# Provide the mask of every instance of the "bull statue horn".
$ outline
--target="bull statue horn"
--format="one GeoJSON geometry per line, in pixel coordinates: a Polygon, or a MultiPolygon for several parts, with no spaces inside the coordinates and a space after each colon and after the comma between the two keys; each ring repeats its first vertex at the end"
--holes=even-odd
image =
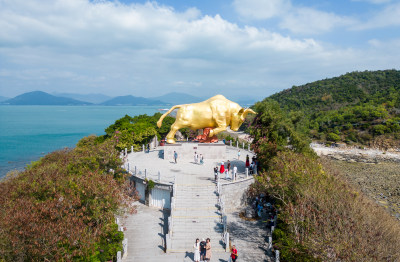
{"type": "Polygon", "coordinates": [[[249,108],[244,109],[242,108],[239,112],[240,115],[241,113],[241,120],[244,121],[247,115],[247,114],[251,113],[253,114],[257,114],[256,112],[249,108]]]}

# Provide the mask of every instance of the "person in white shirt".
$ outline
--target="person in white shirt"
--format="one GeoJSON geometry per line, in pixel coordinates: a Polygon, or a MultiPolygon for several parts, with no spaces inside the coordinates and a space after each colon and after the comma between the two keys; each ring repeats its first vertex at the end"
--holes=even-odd
{"type": "Polygon", "coordinates": [[[238,166],[234,165],[233,170],[233,176],[232,174],[233,178],[232,180],[236,180],[237,171],[237,167],[238,166]]]}
{"type": "Polygon", "coordinates": [[[194,249],[194,260],[195,262],[199,262],[200,260],[200,242],[198,238],[197,238],[195,243],[193,247],[194,249]]]}

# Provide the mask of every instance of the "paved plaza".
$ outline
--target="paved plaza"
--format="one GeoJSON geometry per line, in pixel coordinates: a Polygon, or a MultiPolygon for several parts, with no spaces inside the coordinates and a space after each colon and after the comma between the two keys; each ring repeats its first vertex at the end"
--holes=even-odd
{"type": "MultiPolygon", "coordinates": [[[[127,217],[124,221],[125,233],[128,239],[128,253],[124,261],[139,261],[143,262],[162,261],[193,261],[193,245],[196,238],[210,238],[213,252],[212,261],[228,261],[229,253],[225,253],[222,241],[222,233],[221,216],[217,204],[218,198],[215,192],[216,190],[213,168],[219,165],[222,160],[231,160],[231,170],[234,165],[238,165],[239,179],[245,177],[245,159],[248,152],[241,150],[241,155],[238,161],[237,148],[227,147],[226,155],[227,159],[221,159],[205,160],[203,165],[197,164],[192,160],[181,160],[178,155],[177,165],[172,159],[162,159],[161,151],[156,149],[147,153],[133,153],[128,155],[129,170],[134,170],[136,165],[136,172],[142,176],[157,181],[160,173],[162,182],[169,183],[176,181],[175,206],[172,211],[173,223],[173,232],[170,253],[164,253],[165,239],[168,221],[169,211],[164,211],[136,203],[138,212],[127,217]]],[[[232,182],[223,175],[221,179],[221,183],[232,182]]],[[[252,243],[246,246],[246,250],[252,247],[252,243]]],[[[259,244],[253,244],[257,249],[259,244]]],[[[249,158],[253,157],[249,152],[249,158]]],[[[237,250],[241,251],[239,245],[237,250]]]]}

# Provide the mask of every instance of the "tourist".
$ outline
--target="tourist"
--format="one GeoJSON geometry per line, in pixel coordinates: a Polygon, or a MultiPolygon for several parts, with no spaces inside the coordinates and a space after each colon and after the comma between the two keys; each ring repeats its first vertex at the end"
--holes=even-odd
{"type": "Polygon", "coordinates": [[[194,155],[194,161],[196,165],[198,162],[198,155],[196,151],[194,155]]]}
{"type": "Polygon", "coordinates": [[[174,151],[174,159],[176,165],[177,163],[177,161],[178,155],[176,151],[174,151]]]}
{"type": "Polygon", "coordinates": [[[239,161],[240,157],[240,153],[241,155],[240,150],[238,150],[238,158],[237,158],[239,161]]]}
{"type": "Polygon", "coordinates": [[[221,164],[220,169],[220,173],[221,175],[225,172],[224,161],[222,161],[221,164]]]}
{"type": "Polygon", "coordinates": [[[200,164],[204,164],[204,161],[203,156],[204,155],[200,154],[200,164]]]}
{"type": "Polygon", "coordinates": [[[254,168],[254,162],[252,162],[250,166],[250,174],[253,174],[254,168]]]}
{"type": "Polygon", "coordinates": [[[231,254],[231,258],[232,262],[235,262],[238,256],[238,253],[236,248],[234,244],[232,247],[231,254]]]}
{"type": "Polygon", "coordinates": [[[205,260],[206,252],[206,242],[204,238],[203,238],[201,242],[200,243],[200,260],[203,261],[205,260]]]}
{"type": "Polygon", "coordinates": [[[210,261],[212,256],[211,247],[210,238],[207,238],[205,249],[206,248],[205,262],[206,261],[210,261]]]}
{"type": "Polygon", "coordinates": [[[229,179],[229,173],[227,169],[225,169],[225,179],[229,179]]]}
{"type": "Polygon", "coordinates": [[[227,162],[227,166],[228,174],[230,171],[231,164],[229,160],[227,162]]]}
{"type": "Polygon", "coordinates": [[[263,207],[260,201],[257,206],[257,213],[258,217],[260,217],[261,219],[263,207]]]}
{"type": "Polygon", "coordinates": [[[199,262],[200,260],[200,242],[198,238],[197,238],[193,247],[194,247],[194,260],[195,262],[199,262]]]}
{"type": "Polygon", "coordinates": [[[237,167],[238,166],[234,165],[233,170],[233,180],[236,180],[237,172],[237,167]]]}
{"type": "Polygon", "coordinates": [[[248,167],[250,166],[249,159],[249,155],[246,156],[246,161],[245,166],[248,167]]]}
{"type": "Polygon", "coordinates": [[[218,169],[217,165],[214,169],[215,182],[216,181],[218,181],[218,169]]]}

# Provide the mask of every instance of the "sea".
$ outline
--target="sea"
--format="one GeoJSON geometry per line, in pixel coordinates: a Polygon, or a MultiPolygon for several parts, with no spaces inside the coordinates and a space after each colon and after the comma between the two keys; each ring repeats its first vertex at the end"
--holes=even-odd
{"type": "Polygon", "coordinates": [[[152,115],[158,111],[159,107],[153,106],[23,106],[1,105],[0,108],[0,179],[4,177],[9,171],[16,170],[22,171],[29,164],[50,152],[68,147],[70,148],[75,147],[76,143],[82,138],[91,134],[100,135],[105,134],[104,130],[118,119],[126,115],[134,116],[142,114],[152,115]]]}

